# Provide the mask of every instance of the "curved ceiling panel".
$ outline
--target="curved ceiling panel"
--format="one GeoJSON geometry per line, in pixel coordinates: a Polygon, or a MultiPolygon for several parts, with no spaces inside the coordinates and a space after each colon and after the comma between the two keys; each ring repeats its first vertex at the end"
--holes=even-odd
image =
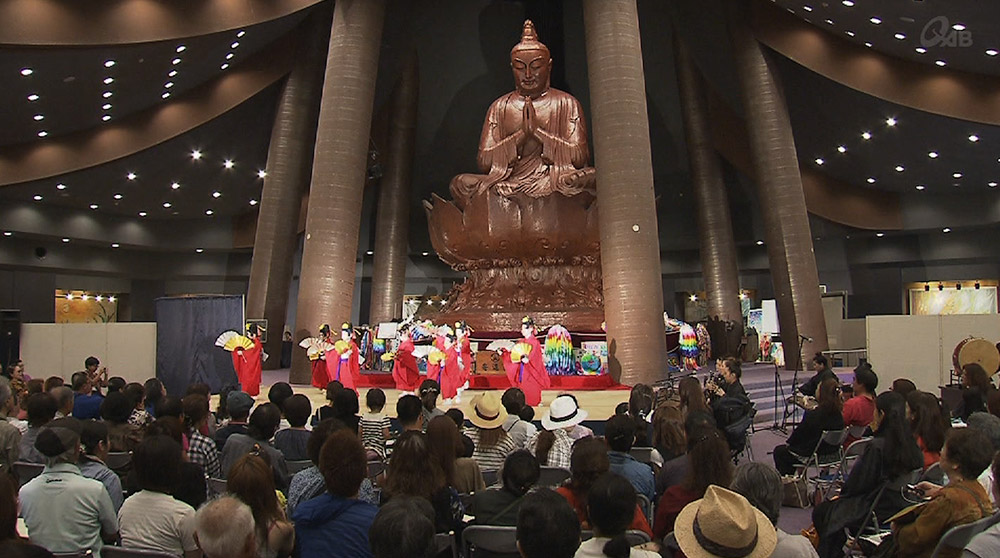
{"type": "Polygon", "coordinates": [[[167,2],[156,2],[148,0],[88,0],[84,2],[67,2],[60,0],[8,0],[0,4],[0,45],[75,46],[121,44],[161,41],[209,34],[257,24],[282,17],[320,3],[324,0],[270,0],[263,2],[256,0],[171,0],[167,2]]]}
{"type": "Polygon", "coordinates": [[[781,54],[814,71],[842,84],[876,97],[909,107],[950,117],[990,124],[1000,124],[1000,77],[966,73],[897,59],[851,43],[819,29],[769,2],[751,2],[751,24],[758,40],[781,54]]]}

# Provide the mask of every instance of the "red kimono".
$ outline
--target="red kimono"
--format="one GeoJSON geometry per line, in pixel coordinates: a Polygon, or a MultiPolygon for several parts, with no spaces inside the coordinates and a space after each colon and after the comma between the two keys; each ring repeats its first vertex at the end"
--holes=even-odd
{"type": "Polygon", "coordinates": [[[259,337],[253,337],[254,346],[249,349],[237,349],[232,352],[233,365],[239,381],[242,390],[255,398],[260,392],[260,385],[262,374],[262,357],[263,348],[259,337]]]}
{"type": "Polygon", "coordinates": [[[460,355],[461,353],[462,365],[461,374],[458,382],[458,386],[461,387],[470,380],[472,364],[471,344],[467,336],[459,341],[461,348],[460,355]]]}
{"type": "Polygon", "coordinates": [[[462,374],[462,370],[458,365],[458,346],[454,344],[445,350],[445,356],[444,364],[441,368],[439,383],[441,387],[441,394],[444,399],[453,399],[457,394],[457,390],[462,384],[461,378],[462,374]]]}
{"type": "Polygon", "coordinates": [[[418,368],[417,361],[413,354],[414,346],[412,339],[408,338],[402,341],[397,350],[394,363],[392,374],[395,381],[396,388],[405,392],[415,392],[418,388],[421,381],[418,368]]]}
{"type": "Polygon", "coordinates": [[[544,366],[543,350],[540,343],[536,337],[524,338],[517,341],[527,343],[532,346],[527,363],[512,362],[510,351],[503,351],[502,360],[509,380],[512,386],[520,388],[525,394],[527,405],[535,407],[541,403],[541,390],[549,388],[550,384],[549,378],[544,366]]]}
{"type": "Polygon", "coordinates": [[[342,359],[340,354],[335,350],[330,350],[325,353],[328,378],[328,381],[340,381],[345,388],[351,389],[357,392],[356,386],[360,378],[359,349],[356,343],[352,340],[349,355],[347,359],[342,359]]]}
{"type": "Polygon", "coordinates": [[[318,358],[315,360],[311,361],[312,377],[312,386],[322,389],[325,389],[329,381],[327,367],[325,360],[322,358],[318,358]]]}

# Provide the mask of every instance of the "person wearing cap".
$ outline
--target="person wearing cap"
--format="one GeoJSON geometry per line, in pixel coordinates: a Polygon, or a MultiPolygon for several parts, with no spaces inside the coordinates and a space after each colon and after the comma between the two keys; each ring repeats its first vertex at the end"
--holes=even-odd
{"type": "Polygon", "coordinates": [[[413,353],[415,347],[412,332],[412,326],[408,324],[403,324],[399,332],[400,343],[395,354],[392,375],[395,382],[396,389],[400,391],[400,397],[407,393],[413,393],[417,391],[420,380],[420,376],[417,361],[413,353]]]}
{"type": "Polygon", "coordinates": [[[527,447],[536,457],[543,466],[558,467],[565,469],[570,469],[573,440],[570,436],[570,431],[588,417],[587,411],[580,409],[576,397],[569,394],[563,394],[556,397],[542,418],[543,431],[529,441],[527,447]]]}
{"type": "Polygon", "coordinates": [[[533,319],[527,316],[522,319],[521,332],[523,337],[516,342],[520,344],[525,343],[531,347],[527,354],[523,354],[516,362],[512,358],[512,352],[504,349],[501,356],[508,378],[512,386],[521,388],[525,393],[527,405],[534,407],[541,405],[541,390],[550,388],[550,381],[544,366],[543,350],[540,343],[535,335],[536,331],[533,319]]]}
{"type": "Polygon", "coordinates": [[[248,416],[255,401],[247,393],[239,391],[231,391],[227,397],[227,410],[231,418],[228,424],[220,428],[216,432],[215,440],[218,450],[221,452],[230,436],[234,434],[246,434],[248,429],[248,416]]]}
{"type": "Polygon", "coordinates": [[[766,558],[772,555],[777,541],[776,532],[769,519],[760,511],[756,509],[742,496],[725,488],[712,485],[706,491],[704,497],[689,504],[678,515],[674,531],[677,544],[687,558],[766,558]]]}
{"type": "Polygon", "coordinates": [[[253,343],[253,347],[246,349],[239,347],[232,351],[233,366],[242,390],[248,394],[255,397],[260,393],[260,386],[262,374],[262,362],[263,346],[260,338],[258,324],[249,322],[246,326],[247,336],[253,343]]]}
{"type": "MultiPolygon", "coordinates": [[[[330,380],[329,378],[326,360],[326,352],[321,352],[316,356],[315,360],[311,360],[312,380],[312,385],[317,388],[321,389],[325,389],[330,380]]],[[[319,332],[320,338],[327,343],[333,344],[335,340],[333,339],[330,325],[326,323],[320,324],[319,332]]]]}
{"type": "Polygon", "coordinates": [[[22,513],[31,541],[55,553],[69,553],[90,550],[98,557],[104,544],[117,540],[119,527],[114,507],[107,491],[101,482],[84,477],[77,465],[80,453],[80,421],[73,418],[65,418],[51,422],[41,429],[33,445],[45,457],[46,465],[41,474],[24,485],[19,492],[22,513]]]}
{"type": "Polygon", "coordinates": [[[344,322],[341,327],[341,339],[347,347],[342,351],[335,349],[327,351],[325,357],[329,381],[339,381],[346,388],[357,392],[356,386],[360,377],[360,353],[359,348],[353,338],[353,325],[349,322],[344,322]]]}
{"type": "Polygon", "coordinates": [[[494,471],[500,469],[508,455],[516,449],[514,442],[502,427],[507,415],[500,401],[500,397],[494,392],[487,392],[474,397],[472,401],[472,411],[468,417],[473,426],[464,431],[475,443],[475,450],[472,457],[479,465],[483,471],[494,471]]]}

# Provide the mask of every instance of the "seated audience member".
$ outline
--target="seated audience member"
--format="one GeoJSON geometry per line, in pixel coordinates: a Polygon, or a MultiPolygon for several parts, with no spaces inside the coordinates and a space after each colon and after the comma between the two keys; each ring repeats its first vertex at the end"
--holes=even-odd
{"type": "Polygon", "coordinates": [[[683,424],[684,434],[684,453],[673,459],[665,462],[656,476],[655,486],[658,499],[669,487],[681,484],[688,476],[690,469],[690,459],[688,455],[688,441],[695,432],[707,428],[716,428],[716,423],[710,411],[703,410],[701,411],[694,411],[688,415],[683,424]]]}
{"type": "MultiPolygon", "coordinates": [[[[607,452],[608,448],[603,439],[587,438],[581,440],[574,444],[571,462],[571,477],[567,483],[555,490],[563,496],[577,513],[578,519],[584,529],[590,529],[591,527],[587,514],[586,502],[589,491],[594,482],[602,475],[609,472],[610,464],[607,452]]],[[[628,529],[633,530],[641,530],[652,537],[652,530],[642,510],[637,504],[634,509],[633,520],[628,529]]]]}
{"type": "Polygon", "coordinates": [[[518,514],[516,533],[518,550],[523,558],[572,558],[581,544],[581,525],[567,501],[557,493],[547,488],[542,488],[533,491],[525,496],[518,514]]]}
{"type": "Polygon", "coordinates": [[[742,373],[740,361],[734,358],[727,358],[722,360],[717,361],[717,370],[723,381],[722,385],[716,386],[716,392],[720,397],[737,399],[749,401],[749,398],[741,382],[742,373]]]}
{"type": "Polygon", "coordinates": [[[633,386],[629,398],[626,415],[633,420],[635,431],[635,438],[634,447],[652,447],[652,427],[651,420],[653,415],[654,393],[650,386],[641,383],[633,386]]]}
{"type": "Polygon", "coordinates": [[[83,371],[87,376],[90,384],[94,392],[100,394],[102,388],[108,387],[108,372],[106,367],[101,368],[99,358],[92,356],[85,358],[85,370],[83,371]]]}
{"type": "Polygon", "coordinates": [[[358,393],[352,389],[341,389],[334,394],[333,405],[334,412],[332,417],[343,423],[355,434],[359,434],[360,426],[360,418],[359,414],[360,409],[359,402],[358,393]]]}
{"type": "Polygon", "coordinates": [[[335,380],[328,383],[325,392],[325,397],[327,404],[322,406],[316,410],[312,420],[313,426],[324,420],[334,418],[334,400],[336,392],[345,389],[341,382],[335,380]]]}
{"type": "Polygon", "coordinates": [[[766,516],[755,508],[741,495],[719,486],[710,486],[702,498],[686,506],[678,516],[674,534],[681,553],[690,557],[726,556],[763,557],[771,556],[776,544],[776,531],[766,516]]]}
{"type": "Polygon", "coordinates": [[[280,410],[273,404],[267,403],[258,406],[250,416],[247,434],[233,434],[229,436],[221,455],[222,472],[226,476],[230,468],[238,459],[256,449],[262,453],[266,453],[269,461],[274,471],[275,485],[283,492],[287,491],[289,478],[286,461],[282,453],[273,447],[269,441],[274,436],[280,421],[280,410]]]}
{"type": "Polygon", "coordinates": [[[880,521],[884,521],[908,505],[902,494],[901,487],[911,481],[911,472],[923,466],[923,456],[912,435],[905,417],[905,400],[897,393],[888,391],[876,397],[874,414],[871,424],[873,438],[853,467],[837,499],[823,502],[814,508],[812,518],[819,537],[818,553],[822,558],[839,557],[846,538],[844,532],[845,526],[855,532],[866,518],[877,495],[884,487],[874,512],[880,521]]]}
{"type": "Polygon", "coordinates": [[[524,393],[520,388],[515,387],[511,387],[504,392],[501,398],[501,402],[507,413],[507,417],[502,426],[503,430],[510,436],[517,449],[523,449],[537,431],[537,428],[529,422],[521,419],[519,414],[526,406],[526,401],[524,393]]]}
{"type": "Polygon", "coordinates": [[[435,524],[437,532],[456,531],[460,529],[464,511],[459,495],[448,483],[438,461],[433,459],[425,433],[405,432],[396,442],[383,485],[384,495],[391,499],[397,496],[421,497],[429,501],[435,510],[435,524]]]}
{"type": "Polygon", "coordinates": [[[17,532],[18,504],[17,497],[17,481],[14,476],[3,473],[0,477],[0,556],[7,558],[53,558],[52,554],[44,548],[28,543],[27,539],[22,539],[17,532]]]}
{"type": "Polygon", "coordinates": [[[69,386],[55,386],[49,393],[55,398],[57,410],[55,415],[55,419],[73,416],[73,410],[75,403],[75,393],[69,386]]]}
{"type": "Polygon", "coordinates": [[[524,498],[538,481],[540,474],[540,467],[537,459],[526,450],[517,450],[507,457],[502,468],[502,486],[479,491],[474,494],[472,506],[474,517],[473,523],[483,525],[516,526],[519,510],[524,498]]]}
{"type": "Polygon", "coordinates": [[[651,502],[655,500],[654,475],[651,467],[638,461],[629,454],[634,442],[636,429],[634,421],[630,416],[613,416],[606,422],[605,431],[605,438],[609,448],[610,471],[623,477],[630,482],[638,494],[642,494],[651,502]]]}
{"type": "Polygon", "coordinates": [[[132,401],[123,392],[111,392],[103,401],[100,407],[101,417],[107,426],[110,443],[110,451],[117,452],[129,452],[135,449],[142,439],[140,428],[128,422],[134,408],[132,401]]]}
{"type": "Polygon", "coordinates": [[[372,524],[369,536],[373,558],[394,558],[402,556],[414,558],[430,558],[436,555],[437,547],[435,543],[434,512],[429,502],[421,498],[411,497],[400,497],[392,500],[380,508],[372,524]]]}
{"type": "MultiPolygon", "coordinates": [[[[853,383],[853,396],[844,403],[843,412],[844,428],[856,427],[865,428],[872,422],[875,409],[875,390],[878,384],[878,378],[866,360],[854,369],[855,377],[853,383]]],[[[845,447],[860,437],[858,436],[850,435],[845,443],[845,447]]]]}
{"type": "Polygon", "coordinates": [[[144,386],[144,392],[145,409],[150,416],[155,420],[155,406],[167,393],[161,381],[155,378],[150,378],[145,381],[144,386]]]}
{"type": "Polygon", "coordinates": [[[283,416],[278,429],[284,429],[290,426],[284,417],[284,405],[288,398],[292,397],[294,393],[290,385],[286,382],[277,382],[270,387],[268,394],[268,401],[277,406],[283,416]]]}
{"type": "MultiPolygon", "coordinates": [[[[988,495],[976,478],[992,463],[993,453],[992,445],[983,433],[971,428],[962,428],[949,431],[942,453],[940,464],[949,481],[946,486],[924,491],[932,500],[911,512],[914,518],[908,522],[897,521],[892,524],[899,558],[928,557],[932,554],[937,543],[950,528],[979,520],[993,514],[988,495]]],[[[958,557],[962,549],[950,549],[946,556],[958,557]]],[[[917,488],[925,488],[927,484],[921,483],[917,488]]]]}
{"type": "MultiPolygon", "coordinates": [[[[535,418],[535,413],[533,408],[526,405],[519,411],[518,415],[520,419],[532,424],[535,418]]],[[[534,428],[534,424],[530,425],[534,428]]],[[[537,432],[537,428],[535,428],[535,432],[537,432]]]]}
{"type": "Polygon", "coordinates": [[[963,366],[961,375],[962,395],[962,400],[953,412],[953,416],[960,418],[964,421],[974,412],[986,411],[989,395],[996,390],[990,380],[989,374],[978,363],[971,363],[963,366]]]}
{"type": "MultiPolygon", "coordinates": [[[[930,393],[918,391],[912,391],[906,396],[907,406],[907,412],[910,428],[924,457],[924,470],[940,460],[940,454],[947,432],[950,428],[950,422],[943,416],[941,405],[936,396],[930,393]]],[[[896,389],[892,391],[899,393],[896,389]]]]}
{"type": "Polygon", "coordinates": [[[559,395],[554,400],[542,418],[543,431],[529,440],[526,447],[535,455],[541,466],[569,469],[573,443],[571,431],[588,416],[587,412],[578,408],[577,400],[571,395],[559,395]]]}
{"type": "Polygon", "coordinates": [[[249,507],[237,498],[230,496],[222,496],[203,505],[195,514],[195,539],[205,558],[257,558],[257,551],[254,518],[249,507]]]}
{"type": "Polygon", "coordinates": [[[791,535],[777,527],[782,502],[783,490],[781,475],[771,466],[761,463],[748,462],[742,464],[736,468],[731,490],[745,497],[752,506],[764,514],[775,529],[777,543],[770,558],[817,558],[818,554],[808,539],[801,535],[791,535]]]}
{"type": "Polygon", "coordinates": [[[290,555],[294,545],[294,528],[287,519],[277,496],[273,480],[274,476],[270,466],[261,457],[250,454],[239,459],[229,471],[227,481],[227,492],[238,498],[250,507],[254,518],[257,546],[257,556],[267,558],[282,558],[290,555]]]}
{"type": "Polygon", "coordinates": [[[148,426],[153,420],[152,416],[146,412],[145,405],[145,391],[142,384],[133,382],[126,385],[122,391],[128,398],[133,407],[127,422],[137,427],[141,430],[148,426]]]}
{"type": "Polygon", "coordinates": [[[215,442],[209,437],[203,434],[204,427],[210,418],[209,403],[207,398],[199,394],[192,394],[184,397],[182,401],[184,410],[184,421],[189,441],[187,451],[188,461],[201,466],[205,474],[211,478],[222,478],[223,473],[217,448],[215,442]]]}
{"type": "Polygon", "coordinates": [[[444,474],[447,484],[460,493],[470,493],[482,490],[485,486],[484,480],[478,464],[474,459],[459,457],[461,450],[461,436],[453,421],[447,415],[433,418],[427,429],[427,441],[433,460],[437,462],[444,474]]]}
{"type": "MultiPolygon", "coordinates": [[[[325,483],[322,474],[319,469],[319,462],[321,450],[325,442],[333,432],[348,428],[335,419],[326,419],[315,426],[307,443],[307,453],[313,466],[298,472],[291,479],[287,497],[286,512],[288,518],[292,516],[296,507],[306,501],[321,495],[326,491],[325,483]]],[[[359,491],[358,499],[375,505],[379,505],[379,498],[375,491],[370,479],[366,477],[362,481],[359,491]]]]}
{"type": "Polygon", "coordinates": [[[57,409],[55,400],[49,393],[41,393],[28,396],[26,404],[28,428],[21,438],[19,448],[19,460],[34,463],[46,463],[46,456],[36,448],[35,443],[37,437],[42,428],[54,418],[57,409]]]}
{"type": "Polygon", "coordinates": [[[828,379],[834,380],[837,384],[839,391],[839,380],[830,367],[829,359],[821,353],[817,351],[811,359],[812,369],[815,373],[811,378],[800,386],[798,391],[803,394],[812,397],[818,397],[816,393],[822,382],[828,379]]]}
{"type": "Polygon", "coordinates": [[[50,423],[41,429],[34,443],[36,448],[45,458],[46,466],[42,473],[20,488],[21,513],[32,541],[55,553],[69,553],[90,550],[98,556],[104,544],[115,541],[118,535],[118,522],[112,502],[104,486],[100,482],[83,477],[77,465],[80,451],[80,421],[73,418],[64,418],[50,423]]]}
{"type": "Polygon", "coordinates": [[[108,379],[107,384],[107,392],[108,394],[122,391],[127,384],[126,380],[120,376],[116,376],[108,379]]]}
{"type": "Polygon", "coordinates": [[[326,558],[332,556],[349,556],[363,558],[372,556],[369,543],[369,531],[379,508],[374,505],[356,500],[362,480],[367,476],[366,451],[357,436],[347,428],[343,428],[330,435],[321,450],[319,467],[324,479],[327,492],[296,507],[292,516],[300,558],[326,558]]]}
{"type": "Polygon", "coordinates": [[[310,434],[306,426],[312,411],[310,402],[307,396],[298,393],[284,400],[284,415],[290,427],[278,431],[274,437],[274,447],[280,451],[288,461],[300,461],[310,459],[306,447],[310,434]]]}
{"type": "Polygon", "coordinates": [[[664,464],[679,457],[684,457],[686,450],[686,438],[684,430],[684,423],[680,409],[669,405],[662,405],[654,412],[652,447],[656,450],[655,455],[659,457],[658,470],[662,470],[664,464]]]}
{"type": "MultiPolygon", "coordinates": [[[[461,447],[461,452],[460,457],[470,458],[474,455],[475,445],[471,438],[462,432],[465,428],[465,417],[461,409],[455,408],[451,408],[446,411],[445,415],[452,419],[459,430],[462,442],[461,447]]],[[[530,407],[525,407],[529,409],[530,407]]]]}
{"type": "Polygon", "coordinates": [[[227,410],[230,417],[228,424],[216,430],[215,442],[219,451],[223,451],[227,440],[232,434],[246,434],[248,429],[248,418],[254,403],[253,398],[247,393],[240,391],[231,391],[227,396],[227,410]]]}
{"type": "Polygon", "coordinates": [[[693,376],[689,376],[681,379],[678,385],[678,390],[680,398],[680,409],[685,421],[692,412],[704,411],[711,412],[705,398],[704,391],[699,380],[693,376]]]}
{"type": "MultiPolygon", "coordinates": [[[[1000,419],[988,413],[982,412],[971,414],[967,424],[968,428],[980,431],[990,440],[992,448],[994,452],[1000,451],[1000,419]]],[[[991,506],[995,505],[996,501],[993,495],[993,487],[995,479],[991,467],[987,467],[979,477],[978,480],[990,498],[991,506]]],[[[938,480],[924,477],[927,481],[935,482],[938,480]]]]}
{"type": "Polygon", "coordinates": [[[77,372],[71,377],[72,388],[75,393],[74,397],[73,416],[81,420],[96,419],[100,419],[100,406],[103,401],[103,397],[94,389],[94,385],[86,372],[77,372]]]}
{"type": "MultiPolygon", "coordinates": [[[[625,533],[631,523],[637,498],[634,488],[627,480],[614,473],[606,473],[596,480],[588,494],[588,513],[594,536],[581,544],[574,558],[601,558],[605,557],[624,558],[658,558],[660,553],[631,547],[625,533]]],[[[621,418],[629,419],[628,415],[621,418]]]]}
{"type": "Polygon", "coordinates": [[[423,411],[422,409],[424,431],[432,418],[445,414],[444,412],[436,406],[441,389],[437,381],[430,379],[426,379],[421,384],[418,391],[419,396],[423,405],[423,411]]]}
{"type": "Polygon", "coordinates": [[[499,470],[507,456],[514,451],[515,447],[514,443],[510,436],[501,428],[506,418],[506,412],[501,404],[500,399],[495,392],[486,392],[472,398],[473,411],[468,418],[473,425],[464,432],[474,441],[475,449],[473,456],[483,471],[499,470]]]}
{"type": "Polygon", "coordinates": [[[13,405],[14,399],[8,382],[0,379],[0,472],[8,472],[12,470],[13,463],[18,461],[22,435],[18,428],[8,422],[6,418],[13,405]]]}
{"type": "MultiPolygon", "coordinates": [[[[207,487],[206,476],[201,466],[187,461],[186,454],[181,446],[183,439],[183,426],[179,419],[172,417],[163,417],[155,421],[147,428],[144,439],[153,436],[163,435],[172,439],[181,447],[180,456],[182,462],[178,480],[169,493],[176,499],[187,504],[196,510],[207,498],[207,487]]],[[[125,485],[129,493],[138,492],[141,488],[138,482],[138,478],[134,470],[125,479],[125,485]]]]}
{"type": "Polygon", "coordinates": [[[733,467],[728,444],[723,433],[713,426],[706,426],[688,433],[688,454],[690,466],[686,479],[680,484],[667,488],[655,507],[655,520],[653,526],[654,537],[659,539],[675,529],[674,524],[678,515],[685,506],[703,497],[709,485],[730,486],[733,474],[733,467]]]}
{"type": "Polygon", "coordinates": [[[133,465],[141,490],[127,499],[119,512],[119,518],[123,547],[167,553],[188,558],[199,558],[201,554],[194,539],[195,525],[195,510],[189,505],[174,498],[170,493],[178,481],[182,460],[181,451],[176,441],[167,436],[155,435],[144,439],[133,454],[133,465]]]}
{"type": "MultiPolygon", "coordinates": [[[[773,458],[777,470],[784,475],[794,475],[796,466],[804,462],[810,458],[825,431],[843,430],[844,426],[839,382],[834,379],[826,379],[820,384],[816,395],[818,406],[814,409],[805,412],[801,423],[797,426],[784,444],[774,448],[773,458]]],[[[838,448],[822,442],[819,448],[819,455],[829,455],[837,453],[838,448]]]]}
{"type": "MultiPolygon", "coordinates": [[[[214,439],[218,424],[214,414],[209,410],[207,413],[206,419],[203,424],[199,429],[200,433],[214,442],[214,439]]],[[[203,397],[208,401],[212,396],[211,387],[207,384],[203,382],[200,382],[189,385],[186,391],[185,397],[192,395],[199,395],[203,397]]]]}
{"type": "Polygon", "coordinates": [[[369,412],[362,416],[360,422],[360,434],[364,445],[367,450],[382,459],[386,458],[386,443],[391,437],[391,421],[383,412],[386,401],[385,392],[378,388],[370,388],[366,394],[366,405],[369,412]]]}
{"type": "Polygon", "coordinates": [[[899,378],[894,380],[891,386],[891,391],[898,393],[905,398],[909,396],[909,394],[917,390],[915,385],[911,380],[904,378],[899,378]]]}
{"type": "Polygon", "coordinates": [[[124,500],[122,486],[120,477],[105,464],[109,450],[108,428],[104,423],[96,421],[83,421],[81,427],[81,439],[82,451],[78,465],[84,477],[96,480],[102,483],[109,494],[116,513],[120,510],[124,500]]]}
{"type": "Polygon", "coordinates": [[[62,377],[58,376],[51,376],[46,378],[43,385],[43,392],[49,393],[56,387],[64,385],[64,381],[62,377]]]}
{"type": "Polygon", "coordinates": [[[397,400],[396,407],[397,419],[402,434],[408,431],[424,431],[424,426],[423,407],[419,398],[414,395],[407,394],[397,400]]]}
{"type": "MultiPolygon", "coordinates": [[[[965,548],[961,558],[992,558],[1000,552],[1000,523],[997,523],[987,529],[983,532],[973,538],[965,548]]],[[[993,478],[1000,476],[1000,453],[996,453],[992,462],[990,469],[993,478]]],[[[991,499],[994,501],[1000,501],[1000,483],[992,483],[991,499]]]]}

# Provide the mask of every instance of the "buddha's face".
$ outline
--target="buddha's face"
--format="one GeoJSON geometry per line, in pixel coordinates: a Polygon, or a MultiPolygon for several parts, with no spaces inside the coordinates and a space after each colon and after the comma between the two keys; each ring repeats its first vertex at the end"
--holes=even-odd
{"type": "Polygon", "coordinates": [[[548,52],[544,50],[534,49],[530,50],[519,50],[512,54],[511,65],[517,90],[522,95],[534,98],[539,96],[548,89],[552,62],[548,52]]]}

